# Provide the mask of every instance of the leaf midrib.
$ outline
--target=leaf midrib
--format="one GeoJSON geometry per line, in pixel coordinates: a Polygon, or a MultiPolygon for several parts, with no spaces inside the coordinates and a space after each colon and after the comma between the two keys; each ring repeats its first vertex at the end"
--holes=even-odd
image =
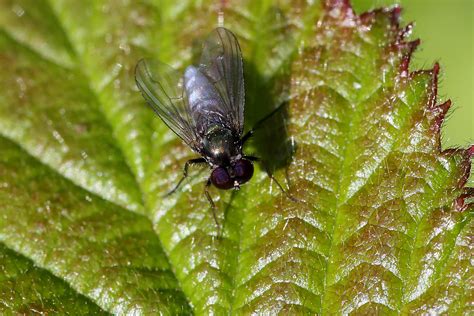
{"type": "MultiPolygon", "coordinates": [[[[88,187],[74,181],[76,179],[64,175],[48,164],[44,162],[39,156],[34,154],[31,150],[22,144],[16,139],[7,134],[0,132],[1,136],[12,141],[20,147],[31,156],[45,165],[49,167],[63,177],[71,181],[74,185],[87,191],[93,195],[106,200],[115,205],[121,208],[127,209],[128,211],[140,214],[144,214],[138,210],[134,210],[124,205],[122,205],[113,199],[108,198],[101,195],[97,192],[92,191],[88,187]]],[[[0,27],[0,34],[6,37],[20,47],[33,54],[40,59],[49,64],[54,65],[61,69],[78,74],[81,77],[87,80],[89,84],[89,79],[83,72],[79,71],[80,67],[79,63],[73,68],[69,68],[46,57],[39,51],[25,42],[22,42],[9,32],[2,27],[0,27]]],[[[89,94],[96,102],[99,106],[101,103],[93,89],[88,85],[89,94]]],[[[109,130],[113,131],[112,127],[106,119],[101,107],[100,105],[97,109],[102,116],[104,124],[105,122],[109,130]]],[[[124,158],[123,160],[128,169],[126,170],[129,174],[133,174],[128,164],[124,158]]],[[[120,147],[116,147],[120,152],[123,158],[123,153],[120,147]]],[[[143,200],[138,206],[143,207],[143,200]]],[[[113,139],[115,139],[115,135],[111,132],[113,139]]],[[[132,178],[136,181],[135,177],[132,178]]]]}
{"type": "MultiPolygon", "coordinates": [[[[112,135],[113,139],[117,140],[113,127],[108,120],[103,110],[103,106],[96,90],[90,86],[90,78],[86,72],[79,70],[85,68],[82,59],[65,28],[62,25],[61,21],[48,0],[46,2],[49,8],[56,18],[58,25],[64,33],[76,60],[76,62],[73,68],[69,68],[48,58],[42,54],[34,47],[25,42],[19,41],[16,37],[11,35],[8,31],[2,28],[1,29],[11,40],[33,53],[41,59],[46,61],[66,70],[75,72],[86,79],[89,87],[89,93],[96,101],[104,123],[107,124],[112,135]]],[[[32,154],[21,144],[7,135],[0,133],[1,136],[11,141],[21,148],[26,153],[35,160],[52,172],[65,179],[74,186],[87,191],[92,195],[100,199],[104,199],[104,197],[86,187],[76,183],[71,179],[66,177],[51,166],[45,163],[38,157],[32,154]]],[[[94,299],[84,294],[77,291],[70,282],[45,267],[40,265],[25,254],[20,254],[31,260],[42,269],[52,274],[56,277],[67,283],[70,288],[80,295],[95,303],[100,309],[104,309],[94,299]]],[[[121,146],[117,146],[129,173],[134,175],[133,178],[141,194],[141,206],[145,207],[143,202],[144,196],[144,191],[141,186],[131,168],[128,161],[123,153],[121,146]]],[[[135,211],[110,199],[105,199],[118,208],[142,217],[150,223],[150,227],[154,227],[152,220],[142,212],[135,211]]],[[[175,273],[166,252],[163,252],[170,267],[169,271],[177,281],[180,286],[179,291],[182,289],[180,282],[176,277],[175,273]]],[[[17,253],[17,251],[5,246],[9,249],[17,253]]],[[[153,230],[156,236],[159,237],[155,230],[153,230]]],[[[115,143],[120,144],[120,142],[115,143]]]]}
{"type": "MultiPolygon", "coordinates": [[[[128,160],[124,154],[122,147],[120,145],[121,143],[119,139],[117,139],[115,131],[113,125],[109,121],[105,112],[104,111],[102,102],[99,96],[101,91],[97,91],[94,87],[90,85],[91,79],[87,72],[88,71],[81,71],[81,69],[86,69],[85,64],[81,55],[71,39],[71,37],[67,31],[58,15],[51,4],[50,5],[50,0],[45,0],[48,6],[50,11],[54,14],[56,20],[60,28],[65,36],[68,43],[77,61],[75,71],[76,71],[85,78],[89,88],[90,93],[96,101],[98,105],[98,109],[103,117],[103,122],[106,123],[108,128],[111,132],[112,137],[116,142],[117,146],[115,147],[119,150],[123,160],[128,169],[127,172],[132,175],[135,185],[138,189],[140,193],[140,204],[142,207],[146,207],[144,201],[144,194],[141,185],[131,167],[128,160]]],[[[88,191],[90,189],[84,188],[88,191]]]]}
{"type": "MultiPolygon", "coordinates": [[[[117,142],[117,147],[121,154],[123,159],[125,162],[129,172],[133,175],[133,178],[141,196],[141,204],[146,210],[149,206],[146,198],[146,192],[143,187],[143,183],[139,181],[123,151],[120,140],[116,138],[115,130],[112,124],[108,121],[107,116],[104,112],[103,108],[103,104],[99,96],[101,94],[94,87],[89,85],[90,90],[99,105],[100,110],[105,122],[109,125],[109,127],[112,132],[112,136],[117,142]]],[[[78,69],[86,69],[82,55],[78,51],[65,27],[62,24],[61,20],[48,0],[46,0],[50,9],[54,14],[74,53],[78,61],[78,69]]],[[[186,300],[187,304],[191,306],[188,298],[182,289],[181,279],[177,278],[176,273],[166,251],[162,251],[170,268],[169,270],[179,286],[179,288],[186,300]]],[[[152,220],[147,214],[140,214],[143,216],[149,221],[155,235],[161,240],[160,235],[156,231],[152,220]]],[[[88,77],[87,72],[81,72],[84,77],[88,79],[87,82],[91,83],[89,75],[88,77]]],[[[151,143],[151,139],[149,139],[149,146],[151,143]]],[[[165,249],[162,245],[163,250],[165,249]]]]}

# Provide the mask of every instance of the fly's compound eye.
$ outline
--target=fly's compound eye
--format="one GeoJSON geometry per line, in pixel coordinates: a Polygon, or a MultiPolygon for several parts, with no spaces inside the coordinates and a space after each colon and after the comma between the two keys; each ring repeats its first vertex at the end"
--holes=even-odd
{"type": "Polygon", "coordinates": [[[212,184],[216,187],[220,189],[224,189],[225,190],[230,189],[234,187],[234,183],[230,176],[225,168],[221,167],[218,167],[212,171],[210,179],[211,179],[212,184]]]}
{"type": "Polygon", "coordinates": [[[236,161],[234,167],[234,171],[236,180],[241,184],[246,182],[250,180],[252,178],[254,170],[253,164],[248,160],[244,159],[239,159],[241,160],[236,161]]]}

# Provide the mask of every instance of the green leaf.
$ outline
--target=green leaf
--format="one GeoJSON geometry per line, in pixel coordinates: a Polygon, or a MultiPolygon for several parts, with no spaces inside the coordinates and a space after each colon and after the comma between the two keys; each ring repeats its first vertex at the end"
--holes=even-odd
{"type": "Polygon", "coordinates": [[[474,148],[440,150],[440,129],[451,102],[439,103],[437,98],[438,64],[428,71],[409,70],[411,54],[419,43],[408,39],[411,27],[399,27],[399,7],[355,15],[347,1],[335,0],[318,3],[307,1],[218,1],[8,0],[0,2],[0,129],[0,309],[3,313],[124,314],[304,314],[359,313],[419,314],[432,313],[469,314],[472,310],[473,189],[465,187],[474,148]],[[195,169],[176,194],[162,198],[181,178],[184,161],[195,156],[146,106],[134,83],[134,67],[140,58],[153,57],[182,68],[199,58],[201,40],[221,21],[239,37],[245,59],[246,99],[246,124],[248,129],[278,106],[282,109],[265,122],[245,151],[263,158],[252,180],[237,193],[211,189],[223,235],[218,237],[211,210],[202,190],[209,171],[195,169]],[[267,174],[266,168],[294,199],[290,199],[267,174]]]}
{"type": "Polygon", "coordinates": [[[15,311],[20,314],[39,313],[49,314],[52,313],[67,313],[73,310],[81,314],[107,314],[88,299],[71,289],[66,282],[54,276],[46,270],[35,267],[31,261],[6,248],[4,245],[0,244],[0,298],[0,311],[4,314],[10,314],[15,311]]]}

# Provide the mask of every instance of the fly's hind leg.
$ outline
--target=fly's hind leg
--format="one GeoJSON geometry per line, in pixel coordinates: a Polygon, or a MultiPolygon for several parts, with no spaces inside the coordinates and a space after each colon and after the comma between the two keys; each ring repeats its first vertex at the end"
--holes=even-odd
{"type": "Polygon", "coordinates": [[[246,159],[255,162],[260,162],[261,164],[264,168],[267,174],[271,180],[275,182],[281,191],[291,200],[295,202],[300,202],[297,198],[293,197],[288,191],[283,188],[283,187],[279,182],[273,175],[266,164],[260,158],[253,156],[244,156],[242,157],[246,159]]]}
{"type": "MultiPolygon", "coordinates": [[[[282,109],[285,105],[286,104],[282,104],[273,110],[271,112],[261,119],[255,124],[251,130],[249,130],[246,134],[245,133],[241,139],[241,144],[243,145],[252,137],[256,130],[262,127],[263,123],[264,123],[276,113],[282,109]]],[[[256,157],[252,157],[254,158],[259,159],[256,157]]]]}
{"type": "Polygon", "coordinates": [[[172,194],[178,189],[181,184],[185,179],[188,175],[188,169],[190,165],[197,164],[201,164],[206,163],[206,160],[205,159],[201,157],[202,158],[189,159],[191,160],[186,161],[183,171],[183,175],[182,177],[173,189],[164,195],[166,197],[172,194]]]}
{"type": "Polygon", "coordinates": [[[216,206],[211,197],[209,191],[209,187],[210,187],[212,183],[210,178],[209,178],[206,183],[204,190],[205,195],[209,202],[211,206],[212,213],[217,229],[217,235],[220,236],[220,227],[217,216],[216,211],[216,206]]]}

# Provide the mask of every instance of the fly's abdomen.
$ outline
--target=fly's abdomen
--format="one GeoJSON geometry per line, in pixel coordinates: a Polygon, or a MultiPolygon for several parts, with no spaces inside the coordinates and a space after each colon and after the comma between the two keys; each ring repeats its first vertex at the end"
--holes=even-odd
{"type": "Polygon", "coordinates": [[[216,112],[219,107],[219,103],[220,97],[217,92],[213,87],[210,81],[194,66],[190,66],[186,68],[184,76],[184,83],[191,115],[195,123],[198,130],[202,130],[207,123],[209,116],[216,112]]]}

